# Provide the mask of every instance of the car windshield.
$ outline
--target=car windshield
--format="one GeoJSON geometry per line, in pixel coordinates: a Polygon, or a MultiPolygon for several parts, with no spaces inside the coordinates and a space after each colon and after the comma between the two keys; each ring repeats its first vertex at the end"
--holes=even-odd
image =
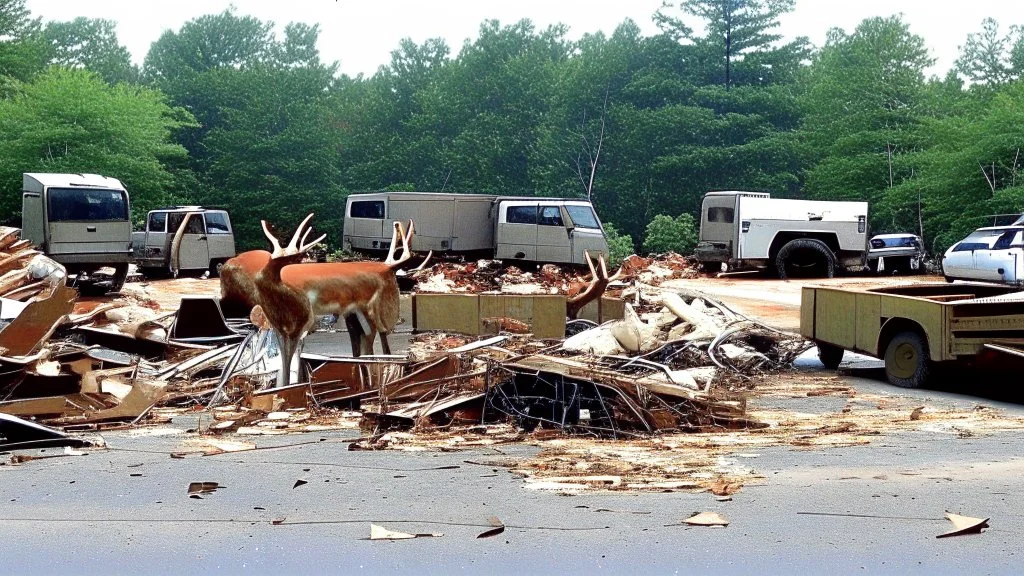
{"type": "Polygon", "coordinates": [[[919,243],[916,237],[912,236],[899,236],[901,237],[879,238],[872,238],[870,242],[873,249],[890,248],[919,248],[919,243]]]}
{"type": "Polygon", "coordinates": [[[592,209],[590,206],[574,205],[566,205],[565,207],[573,223],[576,227],[585,228],[599,229],[600,227],[592,209]]]}
{"type": "Polygon", "coordinates": [[[69,221],[123,221],[128,220],[128,202],[124,191],[105,189],[77,189],[51,188],[47,191],[48,201],[48,218],[50,222],[69,221]]]}

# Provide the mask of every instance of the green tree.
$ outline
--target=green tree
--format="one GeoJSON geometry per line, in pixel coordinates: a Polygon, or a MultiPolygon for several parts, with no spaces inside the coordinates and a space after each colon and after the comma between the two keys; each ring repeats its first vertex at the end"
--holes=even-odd
{"type": "Polygon", "coordinates": [[[622,262],[628,256],[635,254],[635,247],[632,238],[627,234],[622,233],[611,223],[604,223],[603,227],[609,248],[609,265],[616,266],[622,262]]]}
{"type": "Polygon", "coordinates": [[[46,47],[42,37],[40,19],[31,17],[30,12],[25,5],[25,0],[0,0],[0,89],[7,89],[3,86],[10,84],[11,80],[24,81],[43,69],[46,63],[46,47]]]}
{"type": "Polygon", "coordinates": [[[987,18],[982,21],[982,30],[968,35],[965,44],[960,47],[960,55],[955,64],[955,69],[973,83],[991,86],[1004,84],[1019,77],[1021,70],[1015,66],[1013,59],[1013,50],[1024,41],[1019,27],[1011,26],[1008,33],[1004,35],[999,32],[999,24],[994,18],[987,18]]]}
{"type": "Polygon", "coordinates": [[[51,22],[46,24],[43,34],[49,49],[49,60],[53,64],[71,68],[84,68],[95,72],[112,84],[119,82],[137,82],[139,77],[138,69],[132,64],[128,50],[119,43],[116,33],[116,23],[110,20],[79,18],[68,22],[51,22]]]}
{"type": "MultiPolygon", "coordinates": [[[[194,122],[185,111],[169,107],[163,95],[154,90],[122,84],[112,87],[95,74],[87,71],[52,68],[23,86],[15,96],[0,101],[0,188],[19,191],[22,172],[81,172],[98,173],[121,179],[130,191],[136,216],[158,206],[173,203],[176,199],[167,194],[174,186],[172,171],[186,156],[184,148],[171,142],[173,132],[194,122]]],[[[0,199],[0,212],[16,216],[20,211],[20,200],[17,194],[5,194],[0,199]]]]}
{"type": "Polygon", "coordinates": [[[779,26],[779,17],[793,10],[795,0],[684,0],[677,5],[684,15],[701,19],[706,24],[706,36],[700,36],[680,18],[669,13],[676,6],[666,0],[654,16],[655,21],[663,31],[677,39],[685,39],[694,43],[711,61],[710,69],[714,71],[721,70],[721,82],[727,91],[734,83],[733,74],[734,63],[749,58],[758,70],[754,74],[761,76],[778,72],[778,66],[782,62],[770,57],[763,61],[765,56],[789,55],[791,69],[805,49],[806,40],[801,39],[781,49],[772,47],[782,36],[772,31],[779,26]]]}
{"type": "Polygon", "coordinates": [[[932,63],[923,39],[912,33],[900,16],[872,18],[863,21],[851,35],[837,29],[829,31],[828,40],[808,70],[808,84],[803,102],[806,114],[803,120],[803,136],[808,147],[816,157],[816,162],[806,175],[806,190],[812,196],[829,199],[868,200],[871,204],[872,227],[875,231],[917,229],[916,204],[906,205],[904,197],[888,194],[902,182],[914,176],[913,154],[922,147],[922,125],[929,113],[924,71],[932,63]]]}
{"type": "Polygon", "coordinates": [[[675,218],[661,214],[655,216],[647,226],[644,241],[644,250],[650,253],[657,253],[674,252],[685,255],[691,253],[697,242],[697,232],[694,218],[691,214],[685,213],[675,218]]]}

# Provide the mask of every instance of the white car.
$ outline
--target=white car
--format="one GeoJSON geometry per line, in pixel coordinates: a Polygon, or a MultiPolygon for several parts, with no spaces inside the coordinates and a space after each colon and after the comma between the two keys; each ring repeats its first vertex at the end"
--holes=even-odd
{"type": "Polygon", "coordinates": [[[868,264],[872,272],[897,272],[905,274],[918,273],[923,269],[922,262],[925,256],[922,239],[917,235],[906,233],[898,233],[896,234],[882,234],[874,236],[869,241],[870,247],[868,253],[868,264]]]}
{"type": "Polygon", "coordinates": [[[956,279],[986,281],[1013,284],[1024,283],[1024,225],[1006,226],[980,228],[958,243],[950,247],[943,256],[942,269],[946,280],[951,282],[956,279]]]}

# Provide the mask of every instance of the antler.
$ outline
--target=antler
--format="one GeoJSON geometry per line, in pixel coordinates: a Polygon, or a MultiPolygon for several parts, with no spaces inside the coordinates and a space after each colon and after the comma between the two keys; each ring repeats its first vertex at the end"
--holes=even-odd
{"type": "Polygon", "coordinates": [[[277,256],[283,255],[283,250],[279,243],[278,239],[271,233],[265,220],[261,220],[261,225],[265,234],[271,243],[273,248],[272,255],[276,257],[277,256]]]}
{"type": "Polygon", "coordinates": [[[588,251],[584,250],[584,257],[591,272],[591,279],[587,288],[574,297],[567,298],[566,302],[567,316],[572,319],[576,318],[583,307],[603,294],[608,284],[619,278],[622,272],[621,267],[614,275],[609,276],[603,254],[598,256],[598,267],[595,267],[593,260],[588,251]]]}
{"type": "Polygon", "coordinates": [[[410,219],[409,224],[408,232],[406,233],[401,223],[396,221],[394,224],[395,230],[393,234],[393,238],[392,245],[385,263],[393,269],[394,269],[411,258],[412,252],[410,248],[410,243],[414,233],[414,222],[410,219]],[[403,252],[400,257],[395,258],[394,253],[396,245],[395,242],[399,237],[401,239],[403,252]]]}
{"type": "Polygon", "coordinates": [[[289,243],[286,247],[282,248],[278,240],[270,231],[266,221],[261,220],[262,227],[265,234],[270,241],[273,247],[272,257],[277,257],[296,254],[305,252],[326,238],[326,234],[323,234],[318,238],[307,244],[306,239],[312,231],[311,227],[307,227],[308,223],[315,214],[311,212],[300,224],[294,233],[289,243]]]}

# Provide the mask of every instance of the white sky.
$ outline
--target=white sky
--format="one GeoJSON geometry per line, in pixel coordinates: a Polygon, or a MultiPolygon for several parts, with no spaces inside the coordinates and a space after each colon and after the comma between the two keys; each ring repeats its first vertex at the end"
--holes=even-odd
{"type": "MultiPolygon", "coordinates": [[[[371,75],[390,60],[390,53],[405,36],[419,43],[430,37],[444,37],[455,56],[466,39],[475,39],[481,21],[497,18],[505,25],[529,17],[539,29],[558,22],[569,25],[571,39],[600,29],[610,34],[625,18],[633,18],[646,36],[658,32],[650,17],[661,4],[661,0],[233,0],[27,0],[28,9],[45,20],[69,20],[81,16],[118,21],[118,40],[130,50],[136,63],[142,62],[150,46],[166,29],[178,30],[184,22],[205,14],[221,12],[233,3],[239,14],[247,14],[282,26],[292,20],[320,24],[320,52],[324,61],[339,61],[341,72],[354,76],[360,73],[371,75]]],[[[797,0],[795,11],[782,19],[781,33],[788,38],[807,35],[815,45],[822,45],[827,29],[838,26],[850,32],[863,18],[903,13],[913,32],[924,37],[937,63],[930,72],[941,76],[951,67],[968,33],[978,31],[983,18],[991,16],[999,20],[1004,31],[1010,24],[1024,23],[1024,14],[1012,22],[1020,0],[797,0]]]]}

